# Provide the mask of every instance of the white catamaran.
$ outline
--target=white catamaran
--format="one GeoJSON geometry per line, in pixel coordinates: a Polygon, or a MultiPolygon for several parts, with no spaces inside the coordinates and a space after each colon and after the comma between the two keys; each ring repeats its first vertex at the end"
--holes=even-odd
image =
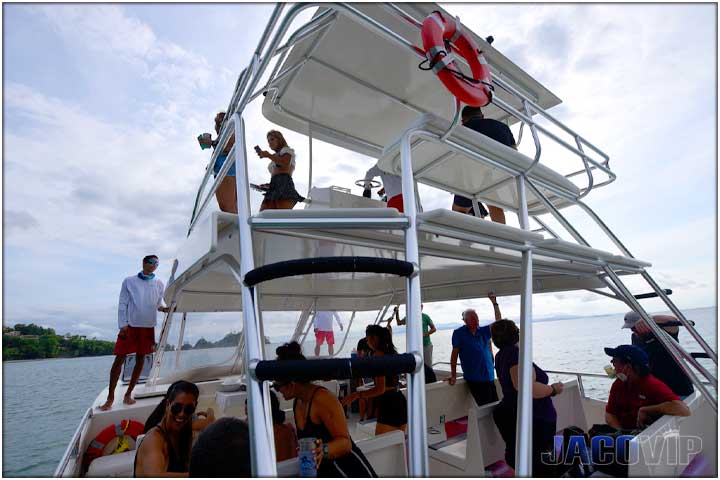
{"type": "MultiPolygon", "coordinates": [[[[375,436],[372,428],[351,415],[348,430],[380,476],[485,476],[488,466],[504,458],[504,443],[491,417],[494,404],[477,407],[460,378],[454,387],[442,381],[449,373],[438,370],[438,383],[424,384],[421,303],[484,297],[488,293],[521,296],[520,379],[518,399],[516,476],[531,476],[532,297],[534,293],[586,290],[618,300],[639,313],[695,385],[695,393],[684,399],[692,414],[688,417],[663,416],[635,439],[640,457],[629,469],[629,476],[676,476],[692,474],[688,465],[648,457],[680,434],[702,438],[702,448],[689,459],[697,475],[717,475],[717,378],[652,321],[637,296],[626,286],[626,277],[642,278],[656,296],[661,298],[717,367],[717,356],[646,270],[650,264],[636,258],[582,199],[615,179],[606,154],[547,112],[561,100],[464,25],[458,25],[448,53],[427,72],[417,64],[438,54],[422,48],[423,22],[438,11],[445,18],[454,18],[436,4],[327,4],[277,4],[247,68],[239,76],[219,138],[221,148],[234,134],[235,144],[214,182],[209,167],[200,185],[186,238],[176,256],[165,295],[169,310],[147,380],[135,389],[137,403],[98,411],[108,392],[103,390],[83,417],[54,475],[59,476],[132,476],[135,449],[86,461],[85,453],[101,432],[128,419],[142,424],[173,381],[182,379],[198,383],[201,408],[213,407],[218,416],[243,416],[247,398],[253,473],[257,476],[297,476],[297,460],[276,463],[267,381],[297,373],[276,362],[265,346],[263,312],[301,312],[290,340],[304,340],[317,310],[376,311],[378,323],[394,303],[407,305],[406,352],[393,360],[392,372],[407,375],[408,437],[397,431],[375,436]],[[262,100],[262,114],[271,122],[309,138],[311,165],[313,138],[377,159],[380,170],[401,177],[405,213],[337,187],[311,189],[304,209],[250,212],[244,115],[249,102],[262,100]],[[491,74],[479,87],[490,99],[484,115],[529,131],[536,151],[532,158],[459,124],[461,103],[437,78],[450,65],[462,72],[460,84],[474,77],[477,61],[491,74]],[[184,363],[183,338],[197,312],[235,312],[236,329],[242,331],[224,359],[199,366],[184,363]],[[520,229],[443,209],[424,211],[416,190],[419,184],[473,199],[495,205],[518,215],[520,229]],[[598,250],[567,219],[562,209],[579,206],[613,243],[617,251],[598,250]],[[210,210],[218,185],[235,163],[238,215],[210,210]],[[467,432],[456,441],[447,442],[440,424],[467,416],[467,432]],[[463,58],[457,47],[459,38],[470,39],[483,51],[478,58],[463,58]],[[317,9],[311,19],[298,27],[296,17],[306,9],[317,9]],[[555,232],[547,218],[559,223],[566,232],[555,232]],[[553,170],[547,163],[568,167],[553,170]]],[[[585,429],[604,420],[605,403],[585,396],[581,372],[565,372],[577,376],[552,400],[558,413],[557,430],[573,425],[585,429]]],[[[355,358],[308,361],[303,375],[312,375],[337,393],[359,370],[355,358]]],[[[370,360],[365,375],[379,371],[370,360]]],[[[216,148],[210,166],[223,149],[216,148]]]]}

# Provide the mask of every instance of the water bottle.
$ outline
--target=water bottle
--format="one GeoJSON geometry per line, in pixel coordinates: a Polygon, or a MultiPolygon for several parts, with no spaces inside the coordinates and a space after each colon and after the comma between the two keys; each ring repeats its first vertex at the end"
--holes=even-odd
{"type": "Polygon", "coordinates": [[[313,437],[299,438],[299,452],[298,456],[299,468],[299,477],[317,477],[317,471],[315,463],[315,456],[313,451],[316,447],[316,439],[313,437]]]}

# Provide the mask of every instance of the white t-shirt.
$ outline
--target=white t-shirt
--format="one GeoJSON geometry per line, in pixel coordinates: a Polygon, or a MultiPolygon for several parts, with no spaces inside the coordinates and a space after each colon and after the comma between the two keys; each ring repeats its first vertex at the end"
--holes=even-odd
{"type": "Polygon", "coordinates": [[[321,331],[333,331],[333,318],[337,321],[338,325],[342,328],[342,324],[338,315],[336,311],[317,311],[314,321],[314,327],[321,331]]]}
{"type": "MultiPolygon", "coordinates": [[[[286,154],[290,154],[291,156],[290,164],[289,165],[290,173],[291,175],[294,171],[296,163],[295,160],[295,154],[294,150],[286,146],[276,153],[276,155],[281,156],[286,154]]],[[[273,175],[275,171],[276,167],[276,163],[272,160],[268,165],[268,170],[271,175],[273,175]]]]}
{"type": "Polygon", "coordinates": [[[376,163],[376,165],[367,171],[365,178],[365,189],[370,187],[369,181],[378,176],[380,176],[388,199],[389,199],[402,194],[402,180],[400,176],[390,174],[381,170],[376,163]]]}
{"type": "Polygon", "coordinates": [[[122,328],[128,325],[135,327],[147,328],[156,326],[157,320],[158,307],[163,306],[164,302],[163,300],[164,286],[162,282],[156,278],[144,280],[135,275],[126,278],[122,284],[119,300],[118,315],[118,327],[122,328]]]}

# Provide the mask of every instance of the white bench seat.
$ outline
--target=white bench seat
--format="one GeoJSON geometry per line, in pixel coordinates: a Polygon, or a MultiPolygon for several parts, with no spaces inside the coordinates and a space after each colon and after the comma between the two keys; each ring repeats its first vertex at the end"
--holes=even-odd
{"type": "Polygon", "coordinates": [[[289,227],[300,228],[360,228],[395,229],[406,228],[408,224],[408,219],[393,208],[310,208],[294,210],[266,210],[249,219],[254,228],[285,228],[289,227]]]}
{"type": "MultiPolygon", "coordinates": [[[[598,261],[627,266],[634,268],[642,268],[652,266],[648,262],[615,254],[602,250],[585,246],[559,239],[552,238],[543,240],[535,243],[535,245],[538,249],[547,251],[580,256],[594,261],[598,261]]],[[[542,254],[542,252],[537,253],[542,254]]]]}
{"type": "MultiPolygon", "coordinates": [[[[439,138],[445,134],[451,125],[450,121],[428,112],[420,117],[405,130],[419,129],[428,132],[433,138],[428,140],[412,138],[412,163],[416,181],[470,197],[486,188],[492,188],[479,194],[479,198],[495,205],[518,209],[519,203],[513,174],[524,171],[534,163],[529,157],[480,133],[460,125],[455,128],[447,139],[451,144],[439,142],[439,138]],[[488,160],[479,160],[467,154],[464,149],[476,152],[488,160]],[[497,167],[494,163],[506,167],[509,171],[497,167]]],[[[580,195],[580,189],[571,181],[559,173],[545,166],[541,160],[528,175],[558,209],[571,204],[567,199],[554,194],[544,185],[558,190],[568,197],[574,199],[580,195]]],[[[378,164],[383,171],[401,175],[400,137],[385,148],[378,164]]],[[[528,209],[531,215],[544,213],[548,210],[532,191],[527,190],[528,209]]]]}
{"type": "Polygon", "coordinates": [[[481,238],[486,237],[520,245],[540,242],[544,239],[542,235],[517,228],[482,219],[450,210],[444,209],[435,209],[417,215],[420,230],[431,230],[431,227],[439,227],[452,230],[481,238]]]}

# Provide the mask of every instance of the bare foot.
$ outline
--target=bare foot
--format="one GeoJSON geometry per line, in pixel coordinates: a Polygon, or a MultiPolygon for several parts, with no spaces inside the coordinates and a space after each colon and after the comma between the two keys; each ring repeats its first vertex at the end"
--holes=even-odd
{"type": "Polygon", "coordinates": [[[112,407],[114,402],[114,398],[108,398],[105,404],[104,404],[97,408],[99,408],[99,410],[104,411],[110,410],[112,407]]]}
{"type": "Polygon", "coordinates": [[[136,399],[135,401],[131,396],[127,395],[124,398],[123,403],[127,405],[131,405],[136,403],[136,399]]]}

